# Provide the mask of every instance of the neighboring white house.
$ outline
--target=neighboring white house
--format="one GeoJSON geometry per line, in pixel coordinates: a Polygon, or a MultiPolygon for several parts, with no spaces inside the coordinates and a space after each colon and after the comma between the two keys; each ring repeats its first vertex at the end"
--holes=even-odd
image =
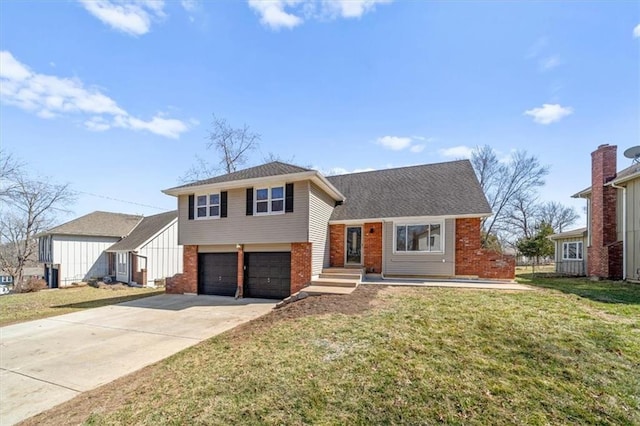
{"type": "Polygon", "coordinates": [[[144,218],[133,230],[129,235],[107,249],[107,253],[114,256],[116,280],[120,282],[141,284],[154,287],[154,280],[172,276],[182,271],[183,254],[182,247],[178,245],[177,210],[144,218]]]}
{"type": "MultiPolygon", "coordinates": [[[[96,211],[61,225],[39,235],[39,261],[45,264],[45,279],[51,288],[68,286],[75,282],[108,276],[118,279],[117,269],[118,251],[107,251],[128,236],[142,235],[152,228],[151,223],[159,227],[151,236],[140,243],[138,247],[144,246],[146,252],[137,254],[145,257],[148,266],[154,262],[162,262],[179,252],[180,263],[167,261],[174,268],[156,269],[159,274],[166,272],[166,275],[158,276],[146,274],[151,280],[172,275],[181,271],[181,247],[177,247],[177,239],[165,238],[166,233],[176,232],[164,228],[177,227],[175,211],[145,218],[141,216],[108,212],[96,211]],[[133,232],[142,226],[141,231],[133,232]],[[170,219],[172,214],[174,219],[170,219]]],[[[131,255],[125,259],[120,255],[121,271],[125,271],[120,276],[122,282],[133,282],[133,276],[128,272],[134,270],[131,266],[131,255]]],[[[122,249],[124,253],[135,252],[137,247],[132,250],[122,249]]]]}

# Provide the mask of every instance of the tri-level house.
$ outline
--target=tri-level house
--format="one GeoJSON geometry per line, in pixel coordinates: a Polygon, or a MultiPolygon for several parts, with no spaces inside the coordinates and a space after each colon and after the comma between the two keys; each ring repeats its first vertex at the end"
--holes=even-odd
{"type": "Polygon", "coordinates": [[[317,171],[279,162],[274,162],[168,189],[164,193],[178,198],[178,241],[184,248],[184,272],[167,281],[167,291],[171,293],[192,293],[252,297],[283,298],[302,289],[330,268],[353,268],[384,277],[470,277],[512,279],[514,275],[514,258],[481,249],[481,218],[492,214],[469,161],[465,160],[326,177],[317,171]]]}

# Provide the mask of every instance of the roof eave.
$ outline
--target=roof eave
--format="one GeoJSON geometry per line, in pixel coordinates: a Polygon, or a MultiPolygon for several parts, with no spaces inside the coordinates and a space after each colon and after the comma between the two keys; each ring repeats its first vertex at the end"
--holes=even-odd
{"type": "Polygon", "coordinates": [[[233,189],[249,187],[259,184],[266,184],[287,181],[291,182],[300,181],[308,179],[313,181],[337,201],[344,201],[345,196],[323,176],[318,171],[307,171],[297,173],[285,174],[256,178],[238,180],[208,184],[172,188],[161,191],[165,194],[176,197],[182,195],[192,194],[196,192],[206,192],[224,189],[233,189]]]}
{"type": "Polygon", "coordinates": [[[329,224],[350,224],[376,222],[384,222],[410,220],[418,220],[423,218],[428,219],[453,219],[462,218],[460,219],[469,218],[483,218],[492,216],[492,213],[471,213],[467,214],[443,215],[428,215],[414,216],[380,217],[376,217],[352,219],[343,219],[329,220],[329,224]]]}
{"type": "Polygon", "coordinates": [[[605,185],[607,185],[611,186],[612,185],[618,185],[622,183],[625,183],[631,180],[633,180],[637,178],[640,178],[640,171],[636,172],[619,179],[615,179],[610,182],[605,185]]]}

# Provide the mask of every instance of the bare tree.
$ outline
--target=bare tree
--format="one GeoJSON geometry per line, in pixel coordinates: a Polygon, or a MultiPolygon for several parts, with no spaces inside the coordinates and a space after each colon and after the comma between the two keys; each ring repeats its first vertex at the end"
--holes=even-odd
{"type": "Polygon", "coordinates": [[[565,206],[558,202],[550,201],[540,205],[539,217],[539,221],[549,224],[552,227],[553,231],[559,233],[576,222],[578,220],[579,216],[575,209],[576,208],[565,206]]]}
{"type": "Polygon", "coordinates": [[[31,179],[22,171],[18,171],[7,178],[11,182],[10,189],[3,197],[4,201],[0,210],[0,267],[12,276],[16,291],[20,291],[23,284],[23,271],[28,262],[36,255],[37,245],[37,235],[51,226],[57,214],[65,211],[69,204],[74,200],[75,196],[67,184],[63,185],[58,185],[45,181],[31,179]]]}
{"type": "Polygon", "coordinates": [[[178,179],[183,183],[187,183],[201,180],[209,178],[216,175],[220,172],[220,168],[215,167],[200,156],[196,155],[196,162],[178,179]]]}
{"type": "Polygon", "coordinates": [[[16,159],[13,155],[0,149],[0,200],[6,198],[15,184],[11,178],[23,169],[23,164],[16,159]]]}
{"type": "Polygon", "coordinates": [[[230,125],[226,119],[220,118],[213,114],[212,128],[207,138],[206,148],[215,150],[219,157],[219,167],[196,155],[196,162],[179,180],[186,182],[197,180],[201,180],[214,175],[221,170],[226,173],[230,173],[236,171],[238,167],[247,163],[248,159],[248,154],[259,147],[261,135],[251,131],[249,126],[245,124],[241,127],[235,128],[230,125]]]}
{"type": "Polygon", "coordinates": [[[510,206],[518,196],[534,193],[538,187],[544,185],[544,178],[548,173],[548,167],[541,165],[537,157],[530,155],[525,151],[517,151],[510,156],[507,161],[501,162],[492,148],[488,146],[476,147],[472,153],[471,161],[494,215],[484,219],[482,223],[484,231],[483,243],[486,244],[489,235],[496,234],[505,227],[510,206]]]}
{"type": "Polygon", "coordinates": [[[247,160],[247,154],[258,147],[261,137],[259,133],[251,132],[248,125],[244,124],[242,127],[234,128],[228,123],[226,119],[219,118],[213,115],[213,128],[210,132],[207,147],[215,149],[221,157],[220,163],[227,173],[236,172],[238,166],[246,164],[247,160]]]}
{"type": "Polygon", "coordinates": [[[532,238],[540,222],[539,218],[540,214],[540,206],[534,193],[521,193],[515,195],[512,201],[506,211],[504,223],[505,227],[503,230],[510,236],[509,240],[515,241],[521,238],[532,238]]]}

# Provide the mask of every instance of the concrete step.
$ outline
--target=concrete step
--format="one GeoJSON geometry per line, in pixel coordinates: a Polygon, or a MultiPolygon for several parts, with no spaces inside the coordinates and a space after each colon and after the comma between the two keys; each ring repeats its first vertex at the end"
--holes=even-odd
{"type": "Polygon", "coordinates": [[[358,273],[333,273],[335,272],[328,273],[324,273],[324,272],[319,275],[320,280],[321,279],[340,279],[353,280],[360,281],[362,277],[362,275],[358,273]]]}
{"type": "Polygon", "coordinates": [[[347,287],[357,287],[359,280],[349,279],[325,278],[320,278],[312,281],[312,286],[347,287]]]}
{"type": "Polygon", "coordinates": [[[324,268],[321,273],[330,273],[328,274],[336,273],[340,274],[344,273],[349,274],[363,274],[363,268],[357,267],[359,268],[356,268],[330,267],[332,268],[324,268]]]}
{"type": "Polygon", "coordinates": [[[312,285],[302,289],[302,291],[311,294],[340,294],[338,295],[348,294],[352,293],[355,289],[355,287],[344,287],[328,286],[312,285]]]}

